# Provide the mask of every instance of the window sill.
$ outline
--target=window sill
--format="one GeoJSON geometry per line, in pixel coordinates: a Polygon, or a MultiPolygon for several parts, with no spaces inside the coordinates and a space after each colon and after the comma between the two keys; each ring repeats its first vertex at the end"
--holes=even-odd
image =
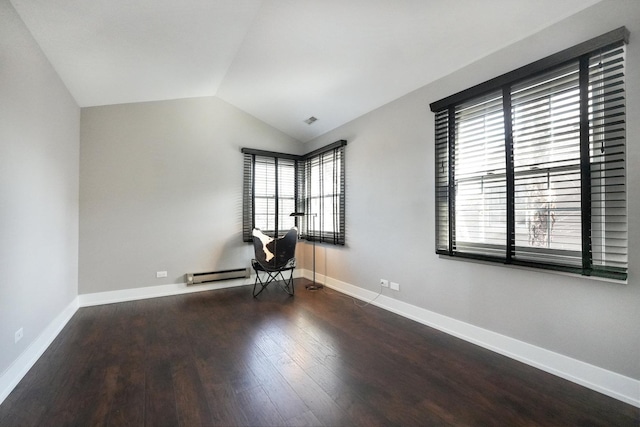
{"type": "Polygon", "coordinates": [[[624,285],[628,284],[628,278],[624,280],[613,279],[604,277],[583,275],[575,273],[546,269],[530,267],[519,265],[509,264],[497,262],[486,261],[477,259],[462,257],[452,256],[441,254],[436,254],[441,259],[449,260],[459,262],[465,262],[490,266],[500,268],[514,269],[540,273],[565,276],[595,281],[612,283],[613,284],[624,285]]]}

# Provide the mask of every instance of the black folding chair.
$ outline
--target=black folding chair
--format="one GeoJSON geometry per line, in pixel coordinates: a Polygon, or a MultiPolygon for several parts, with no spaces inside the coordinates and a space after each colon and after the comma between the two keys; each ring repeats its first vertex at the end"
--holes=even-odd
{"type": "Polygon", "coordinates": [[[295,249],[297,241],[297,227],[292,227],[285,235],[279,238],[273,238],[264,234],[261,230],[257,228],[253,230],[253,238],[255,257],[252,261],[252,266],[256,274],[253,291],[253,296],[256,297],[270,284],[280,278],[280,285],[285,292],[292,296],[294,295],[293,272],[296,266],[295,253],[295,249]],[[287,279],[282,272],[289,272],[287,279]],[[263,277],[259,276],[262,271],[263,277]]]}

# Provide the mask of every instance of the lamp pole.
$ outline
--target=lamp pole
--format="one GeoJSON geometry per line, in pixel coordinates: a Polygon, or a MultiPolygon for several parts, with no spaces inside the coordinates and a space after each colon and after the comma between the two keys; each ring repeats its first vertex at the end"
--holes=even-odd
{"type": "Polygon", "coordinates": [[[314,213],[294,212],[289,215],[295,217],[312,216],[312,230],[311,237],[312,235],[313,255],[313,280],[312,284],[306,286],[306,290],[317,290],[323,288],[323,284],[317,284],[315,279],[316,273],[316,244],[314,235],[315,233],[315,220],[318,214],[314,213]]]}

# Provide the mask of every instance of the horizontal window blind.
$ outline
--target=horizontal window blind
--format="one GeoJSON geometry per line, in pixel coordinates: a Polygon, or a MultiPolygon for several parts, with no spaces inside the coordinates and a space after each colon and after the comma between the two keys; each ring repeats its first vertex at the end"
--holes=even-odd
{"type": "Polygon", "coordinates": [[[301,223],[301,232],[306,239],[342,245],[345,243],[345,205],[344,144],[325,151],[307,156],[303,162],[304,178],[304,187],[300,192],[300,205],[304,207],[304,212],[316,213],[316,217],[306,217],[301,223]]]}
{"type": "Polygon", "coordinates": [[[290,216],[291,213],[296,211],[296,171],[297,165],[295,160],[285,159],[277,159],[278,166],[277,169],[278,188],[277,201],[278,206],[277,213],[278,220],[276,234],[279,235],[285,232],[295,225],[295,218],[290,216]]]}
{"type": "Polygon", "coordinates": [[[436,186],[435,191],[436,201],[435,205],[436,237],[436,251],[442,253],[451,253],[450,240],[451,242],[449,217],[452,207],[448,204],[455,199],[449,197],[450,191],[450,180],[449,173],[454,171],[449,165],[449,110],[442,110],[435,113],[435,178],[436,186]]]}
{"type": "Polygon", "coordinates": [[[624,79],[624,47],[620,46],[613,49],[603,50],[592,55],[589,60],[589,137],[591,192],[591,240],[593,269],[601,275],[625,275],[628,261],[628,252],[626,188],[625,112],[624,79]]]}
{"type": "Polygon", "coordinates": [[[255,179],[254,190],[254,214],[255,222],[254,226],[264,231],[269,231],[274,232],[276,229],[276,169],[276,158],[256,157],[254,164],[254,175],[255,179]]]}
{"type": "Polygon", "coordinates": [[[247,153],[244,153],[243,160],[243,209],[242,222],[243,224],[242,229],[243,241],[248,242],[252,241],[252,231],[254,227],[253,187],[254,179],[254,172],[253,167],[255,155],[247,153]]]}
{"type": "Polygon", "coordinates": [[[506,179],[504,144],[504,120],[502,95],[499,91],[455,107],[455,142],[454,147],[456,192],[455,215],[455,245],[457,251],[462,252],[504,257],[506,249],[506,179]]]}
{"type": "Polygon", "coordinates": [[[432,104],[435,115],[435,141],[436,253],[498,261],[504,263],[581,273],[625,280],[627,267],[627,237],[625,152],[624,44],[629,33],[622,28],[473,88],[432,104]]]}
{"type": "Polygon", "coordinates": [[[295,192],[296,160],[245,153],[244,158],[243,236],[244,241],[252,241],[252,228],[258,228],[267,233],[278,235],[295,225],[294,219],[288,215],[295,210],[295,192]]]}
{"type": "Polygon", "coordinates": [[[514,169],[515,237],[515,248],[514,259],[549,264],[569,265],[577,267],[582,266],[580,158],[580,108],[579,61],[572,62],[536,77],[522,81],[511,88],[514,169]]]}

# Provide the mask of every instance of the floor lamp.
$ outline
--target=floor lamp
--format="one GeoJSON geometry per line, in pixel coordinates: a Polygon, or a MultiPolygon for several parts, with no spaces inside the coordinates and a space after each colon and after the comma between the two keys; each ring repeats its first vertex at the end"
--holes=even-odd
{"type": "Polygon", "coordinates": [[[315,276],[316,272],[315,259],[316,255],[315,244],[315,238],[313,235],[315,231],[315,220],[318,214],[314,213],[294,212],[289,215],[295,217],[299,217],[310,216],[313,218],[312,223],[312,234],[311,232],[313,247],[313,280],[312,284],[306,286],[306,290],[317,290],[323,288],[323,285],[316,283],[315,276]]]}

